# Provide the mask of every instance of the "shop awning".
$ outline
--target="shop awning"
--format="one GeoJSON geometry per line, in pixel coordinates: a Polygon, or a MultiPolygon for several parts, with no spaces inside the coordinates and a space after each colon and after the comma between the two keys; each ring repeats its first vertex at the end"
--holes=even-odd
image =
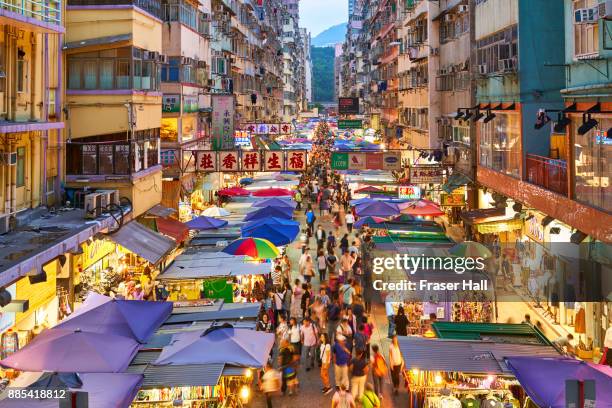
{"type": "Polygon", "coordinates": [[[177,220],[169,218],[165,218],[157,217],[156,222],[157,231],[173,239],[179,244],[189,237],[189,228],[184,224],[177,220]]]}
{"type": "Polygon", "coordinates": [[[462,212],[461,217],[464,222],[468,224],[474,224],[483,222],[492,221],[487,218],[496,217],[504,217],[506,212],[504,208],[491,208],[489,209],[480,209],[462,212]]]}
{"type": "Polygon", "coordinates": [[[190,313],[186,313],[172,314],[164,324],[175,324],[200,321],[233,320],[231,319],[255,319],[259,313],[259,304],[248,304],[245,306],[237,308],[222,309],[217,311],[213,311],[190,313]]]}
{"type": "Polygon", "coordinates": [[[164,217],[165,218],[171,216],[172,214],[177,212],[176,210],[171,208],[165,207],[159,204],[156,205],[148,210],[146,214],[148,215],[160,217],[164,217]]]}
{"type": "Polygon", "coordinates": [[[495,233],[508,232],[522,229],[523,224],[523,220],[519,219],[508,219],[499,221],[480,223],[476,224],[476,230],[481,234],[488,234],[495,233]]]}
{"type": "Polygon", "coordinates": [[[119,228],[119,231],[108,236],[112,241],[134,253],[153,264],[157,264],[169,253],[175,248],[176,244],[173,240],[151,230],[137,222],[131,222],[119,228]]]}
{"type": "Polygon", "coordinates": [[[439,321],[432,324],[433,330],[438,338],[449,340],[484,340],[518,344],[545,345],[551,345],[551,342],[538,330],[534,326],[527,324],[482,323],[460,322],[449,322],[439,321]]]}
{"type": "Polygon", "coordinates": [[[179,265],[173,265],[157,277],[161,280],[178,280],[203,279],[217,277],[226,277],[248,275],[262,275],[270,273],[270,264],[234,262],[221,262],[214,260],[210,262],[199,261],[193,262],[192,266],[187,266],[183,263],[179,265]]]}
{"type": "MultiPolygon", "coordinates": [[[[142,372],[144,376],[142,388],[175,387],[190,386],[212,386],[217,385],[222,374],[225,364],[219,363],[217,364],[170,365],[159,366],[147,364],[142,372]]],[[[136,366],[131,366],[129,370],[133,372],[136,366]]]]}
{"type": "Polygon", "coordinates": [[[417,337],[405,337],[398,337],[400,350],[403,356],[407,369],[416,369],[430,371],[461,372],[475,374],[481,373],[503,375],[514,375],[504,361],[505,357],[524,356],[559,357],[559,352],[552,346],[496,343],[483,341],[471,341],[451,340],[429,339],[417,337]]]}
{"type": "Polygon", "coordinates": [[[442,185],[441,188],[444,191],[450,194],[456,189],[471,182],[471,180],[466,176],[460,173],[454,173],[448,178],[447,182],[442,185]]]}

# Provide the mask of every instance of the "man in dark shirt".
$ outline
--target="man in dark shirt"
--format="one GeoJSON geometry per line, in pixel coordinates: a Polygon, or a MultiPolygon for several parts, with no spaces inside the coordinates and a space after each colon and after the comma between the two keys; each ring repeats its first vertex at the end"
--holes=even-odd
{"type": "Polygon", "coordinates": [[[336,341],[332,349],[332,360],[334,364],[334,370],[336,386],[343,386],[348,388],[349,384],[348,366],[351,358],[351,354],[346,345],[346,338],[340,334],[336,334],[336,341]]]}
{"type": "Polygon", "coordinates": [[[365,357],[365,353],[362,351],[358,351],[356,357],[352,359],[350,365],[351,377],[351,392],[355,400],[359,401],[361,398],[365,390],[365,385],[369,369],[368,362],[365,357]]]}

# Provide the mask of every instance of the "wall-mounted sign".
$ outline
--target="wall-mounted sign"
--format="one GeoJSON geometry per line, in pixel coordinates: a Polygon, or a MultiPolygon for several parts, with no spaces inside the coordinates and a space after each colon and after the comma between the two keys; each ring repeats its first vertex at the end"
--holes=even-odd
{"type": "Polygon", "coordinates": [[[331,159],[331,168],[335,170],[347,170],[348,168],[348,153],[333,153],[331,159]]]}
{"type": "Polygon", "coordinates": [[[338,129],[362,129],[363,125],[363,121],[361,120],[338,120],[338,129]]]}
{"type": "Polygon", "coordinates": [[[183,113],[194,113],[199,111],[198,100],[198,96],[196,95],[184,95],[183,98],[183,113]]]}
{"type": "Polygon", "coordinates": [[[288,151],[287,154],[287,170],[292,171],[305,171],[307,162],[306,155],[307,155],[306,151],[288,151]]]}
{"type": "Polygon", "coordinates": [[[421,197],[421,191],[420,187],[411,185],[409,186],[398,186],[398,198],[401,199],[420,199],[421,197]]]}
{"type": "Polygon", "coordinates": [[[332,169],[339,170],[401,170],[401,156],[400,152],[374,153],[352,152],[348,153],[344,152],[333,152],[331,159],[331,165],[332,169]]]}
{"type": "Polygon", "coordinates": [[[465,206],[465,198],[464,194],[441,194],[441,205],[444,206],[465,206]]]}
{"type": "Polygon", "coordinates": [[[442,167],[438,165],[421,165],[419,166],[415,166],[410,168],[410,182],[414,184],[438,184],[442,183],[443,176],[444,172],[442,167]]]}
{"type": "Polygon", "coordinates": [[[235,150],[227,151],[194,151],[185,151],[186,154],[190,154],[195,165],[189,169],[190,171],[211,172],[221,171],[226,172],[247,171],[251,172],[272,171],[305,171],[307,166],[307,150],[275,151],[264,150],[244,151],[235,150]]]}
{"type": "Polygon", "coordinates": [[[292,128],[290,123],[245,123],[242,127],[242,129],[253,134],[264,134],[281,135],[291,134],[292,128]]]}
{"type": "Polygon", "coordinates": [[[232,149],[234,146],[234,113],[235,115],[234,99],[234,95],[211,95],[213,112],[212,115],[212,140],[214,149],[219,150],[232,149]]]}
{"type": "Polygon", "coordinates": [[[546,239],[546,234],[545,227],[541,224],[546,215],[539,213],[531,213],[532,217],[525,221],[525,234],[530,238],[535,241],[539,243],[544,243],[546,239]]]}
{"type": "Polygon", "coordinates": [[[180,113],[180,94],[164,94],[162,100],[162,112],[167,113],[180,113]]]}
{"type": "Polygon", "coordinates": [[[401,152],[389,152],[383,154],[383,170],[401,170],[401,152]]]}

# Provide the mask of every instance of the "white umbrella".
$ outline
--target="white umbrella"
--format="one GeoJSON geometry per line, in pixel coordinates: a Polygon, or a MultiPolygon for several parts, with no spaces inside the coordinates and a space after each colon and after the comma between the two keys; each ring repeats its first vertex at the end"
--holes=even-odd
{"type": "Polygon", "coordinates": [[[210,217],[221,217],[230,215],[230,212],[222,208],[215,206],[211,207],[210,207],[203,211],[202,215],[210,217]]]}

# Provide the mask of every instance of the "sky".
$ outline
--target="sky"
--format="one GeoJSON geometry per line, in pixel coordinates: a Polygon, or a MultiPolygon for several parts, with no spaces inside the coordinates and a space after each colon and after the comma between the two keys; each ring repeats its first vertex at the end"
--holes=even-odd
{"type": "Polygon", "coordinates": [[[307,28],[314,37],[326,29],[337,24],[348,22],[348,0],[300,0],[300,26],[307,28]]]}

